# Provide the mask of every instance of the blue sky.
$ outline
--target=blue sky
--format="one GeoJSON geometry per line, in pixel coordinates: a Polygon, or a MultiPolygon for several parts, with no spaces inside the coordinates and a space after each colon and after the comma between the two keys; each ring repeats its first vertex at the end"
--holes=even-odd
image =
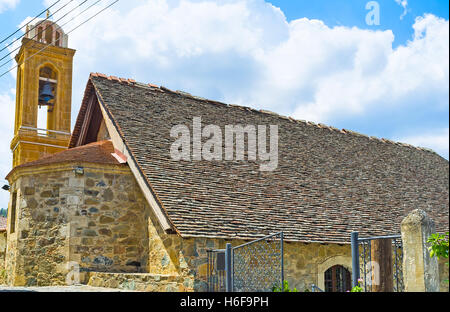
{"type": "MultiPolygon", "coordinates": [[[[85,85],[90,72],[98,72],[163,85],[171,89],[186,91],[196,95],[226,102],[270,110],[297,118],[319,122],[367,134],[431,148],[448,160],[449,56],[449,1],[385,0],[376,1],[379,6],[379,25],[367,25],[366,20],[368,1],[352,0],[333,1],[321,0],[310,1],[274,0],[122,0],[113,7],[69,35],[69,47],[77,50],[74,61],[72,108],[72,125],[76,119],[85,85]]],[[[9,146],[13,133],[15,75],[13,71],[0,79],[0,104],[3,108],[0,123],[0,175],[6,176],[11,167],[11,154],[9,146]]],[[[26,19],[34,16],[55,1],[15,0],[0,0],[0,41],[16,29],[26,19]]],[[[103,0],[85,14],[69,23],[67,31],[113,1],[103,0]]],[[[0,206],[6,206],[7,197],[6,191],[0,197],[0,206]]],[[[73,0],[68,9],[77,6],[82,0],[73,0]]],[[[75,14],[96,0],[88,0],[75,14]]],[[[63,0],[57,5],[63,5],[70,0],[63,0]]],[[[0,74],[9,68],[1,67],[0,74]]]]}
{"type": "Polygon", "coordinates": [[[351,27],[367,28],[379,30],[392,30],[395,35],[394,47],[400,44],[404,44],[407,40],[412,38],[413,32],[412,26],[416,17],[421,16],[425,13],[430,13],[448,20],[449,10],[449,1],[437,0],[408,0],[406,9],[408,13],[401,19],[399,18],[403,13],[405,9],[394,0],[385,0],[377,1],[380,6],[380,25],[376,25],[370,26],[366,25],[365,18],[367,11],[365,7],[368,1],[352,0],[343,0],[333,1],[327,0],[301,1],[272,0],[271,3],[281,8],[285,14],[287,19],[291,20],[304,17],[319,19],[329,26],[334,26],[343,25],[351,27]]]}

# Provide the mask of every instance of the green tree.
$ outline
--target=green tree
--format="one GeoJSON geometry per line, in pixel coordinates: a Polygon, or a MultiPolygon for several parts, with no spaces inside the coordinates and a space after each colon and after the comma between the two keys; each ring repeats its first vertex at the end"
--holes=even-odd
{"type": "MultiPolygon", "coordinates": [[[[428,238],[427,242],[432,244],[429,248],[431,258],[432,257],[436,257],[439,261],[440,258],[448,259],[449,255],[449,232],[445,232],[447,233],[443,235],[437,233],[433,234],[428,238]]],[[[447,266],[449,265],[449,262],[446,262],[447,266]]],[[[448,283],[448,280],[445,281],[448,283]]]]}
{"type": "Polygon", "coordinates": [[[437,259],[444,258],[448,259],[449,255],[449,232],[445,232],[447,234],[443,235],[437,233],[433,234],[428,238],[427,242],[432,244],[429,248],[431,258],[432,257],[436,255],[437,259]]]}

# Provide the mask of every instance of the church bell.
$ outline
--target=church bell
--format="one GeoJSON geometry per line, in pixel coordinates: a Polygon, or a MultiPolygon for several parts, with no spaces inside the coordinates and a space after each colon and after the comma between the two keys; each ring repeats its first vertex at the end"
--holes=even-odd
{"type": "Polygon", "coordinates": [[[46,82],[43,86],[43,87],[39,95],[39,104],[42,105],[52,105],[52,104],[48,102],[53,99],[54,99],[54,95],[52,91],[52,87],[50,83],[48,82],[46,82]]]}

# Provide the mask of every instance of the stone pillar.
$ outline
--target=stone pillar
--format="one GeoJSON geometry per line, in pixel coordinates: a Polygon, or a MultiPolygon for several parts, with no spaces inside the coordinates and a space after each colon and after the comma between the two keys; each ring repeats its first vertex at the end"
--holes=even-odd
{"type": "Polygon", "coordinates": [[[371,244],[372,284],[372,292],[393,292],[393,274],[392,251],[392,239],[375,239],[377,240],[372,240],[371,244]]]}
{"type": "Polygon", "coordinates": [[[439,292],[439,272],[438,263],[436,257],[430,257],[427,240],[430,235],[435,232],[434,222],[429,218],[423,210],[417,209],[411,212],[401,223],[401,232],[403,248],[403,275],[405,291],[410,292],[439,292]]]}

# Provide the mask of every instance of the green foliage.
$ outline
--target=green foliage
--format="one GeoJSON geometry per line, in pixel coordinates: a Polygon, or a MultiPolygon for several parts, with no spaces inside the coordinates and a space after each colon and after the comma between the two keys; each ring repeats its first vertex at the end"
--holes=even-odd
{"type": "MultiPolygon", "coordinates": [[[[430,256],[433,257],[434,256],[438,259],[443,258],[448,259],[449,255],[449,232],[445,232],[447,233],[445,235],[441,235],[437,233],[433,234],[428,238],[427,242],[432,244],[429,248],[428,248],[430,252],[430,256]]],[[[449,262],[446,262],[447,266],[449,265],[449,262]]],[[[450,281],[446,280],[447,284],[450,281]]]]}
{"type": "Polygon", "coordinates": [[[428,238],[427,242],[432,244],[429,248],[430,254],[431,257],[436,256],[438,260],[442,257],[443,258],[447,258],[448,260],[449,254],[449,233],[448,231],[445,235],[441,235],[437,233],[433,234],[428,238]]]}
{"type": "Polygon", "coordinates": [[[358,285],[354,286],[350,291],[351,292],[363,292],[363,289],[361,285],[363,281],[364,280],[360,278],[359,280],[358,278],[358,285]]]}
{"type": "Polygon", "coordinates": [[[7,209],[1,208],[0,209],[0,217],[7,217],[7,209]]]}
{"type": "Polygon", "coordinates": [[[296,288],[292,289],[292,291],[289,287],[289,284],[287,280],[284,280],[283,283],[283,285],[275,286],[274,285],[272,291],[275,292],[298,292],[296,288]]]}
{"type": "Polygon", "coordinates": [[[0,269],[0,285],[5,284],[6,284],[6,270],[4,269],[0,269]]]}

